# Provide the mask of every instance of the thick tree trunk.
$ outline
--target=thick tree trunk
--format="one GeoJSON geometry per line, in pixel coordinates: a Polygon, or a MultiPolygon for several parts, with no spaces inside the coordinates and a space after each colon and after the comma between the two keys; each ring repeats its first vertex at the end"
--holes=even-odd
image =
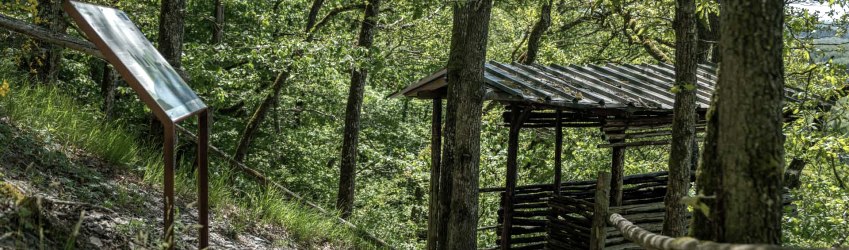
{"type": "Polygon", "coordinates": [[[219,44],[223,41],[224,17],[224,8],[222,0],[215,0],[214,5],[213,17],[214,17],[212,40],[212,44],[219,44]]]}
{"type": "Polygon", "coordinates": [[[721,6],[721,32],[720,45],[722,61],[719,80],[721,87],[718,91],[719,99],[722,103],[719,107],[718,139],[716,155],[722,175],[722,186],[717,194],[719,225],[723,228],[719,241],[733,243],[755,243],[778,244],[781,238],[782,192],[782,173],[784,162],[784,136],[782,132],[783,118],[782,110],[784,98],[784,68],[782,55],[783,45],[784,1],[778,0],[762,1],[722,1],[721,6]]]}
{"type": "MultiPolygon", "coordinates": [[[[368,72],[367,68],[362,68],[352,67],[351,82],[346,108],[346,114],[344,126],[343,145],[342,147],[339,186],[337,200],[337,207],[342,213],[342,218],[348,218],[351,214],[353,209],[355,186],[355,168],[356,170],[358,136],[360,128],[360,116],[363,99],[364,90],[368,72]]],[[[379,13],[380,0],[369,0],[366,8],[359,35],[357,46],[370,50],[373,44],[379,13]]]]}
{"type": "Polygon", "coordinates": [[[448,89],[448,99],[443,159],[444,169],[452,172],[450,209],[447,215],[449,220],[445,248],[450,249],[477,249],[476,231],[478,215],[478,200],[480,140],[480,132],[483,98],[484,65],[486,58],[489,22],[492,5],[492,0],[470,0],[453,2],[454,7],[452,35],[447,71],[448,89]]]}
{"type": "Polygon", "coordinates": [[[181,67],[181,62],[183,47],[184,24],[186,0],[162,0],[159,19],[158,49],[163,56],[174,68],[179,70],[181,67]]]}
{"type": "Polygon", "coordinates": [[[676,58],[675,65],[676,80],[674,85],[677,89],[673,112],[671,150],[669,160],[669,175],[665,200],[665,218],[662,230],[663,235],[674,237],[686,235],[687,217],[687,206],[680,200],[687,195],[690,187],[690,178],[694,155],[693,146],[695,142],[696,106],[696,76],[698,63],[696,22],[695,11],[695,0],[678,0],[676,9],[675,22],[676,46],[675,54],[676,58]]]}
{"type": "MultiPolygon", "coordinates": [[[[35,49],[21,61],[21,67],[28,71],[35,82],[40,82],[48,84],[52,84],[56,82],[61,65],[62,53],[63,48],[60,46],[41,41],[35,40],[35,49]]],[[[64,33],[67,26],[63,19],[63,12],[61,4],[62,0],[38,0],[37,13],[34,24],[53,32],[64,33]]]]}
{"type": "Polygon", "coordinates": [[[552,0],[547,0],[543,4],[541,8],[540,18],[536,24],[534,25],[529,37],[526,55],[521,63],[526,64],[531,64],[535,62],[537,58],[538,53],[543,34],[547,31],[551,24],[551,18],[552,0]]]}

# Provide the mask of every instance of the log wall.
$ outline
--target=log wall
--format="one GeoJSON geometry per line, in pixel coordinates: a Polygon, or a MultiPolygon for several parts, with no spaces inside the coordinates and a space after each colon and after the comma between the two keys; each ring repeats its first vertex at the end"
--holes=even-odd
{"type": "MultiPolygon", "coordinates": [[[[510,249],[589,249],[589,239],[596,188],[596,180],[566,182],[561,184],[561,194],[558,198],[553,196],[553,184],[541,184],[522,186],[517,186],[515,192],[511,231],[510,249]]],[[[637,221],[662,223],[663,213],[663,200],[666,189],[667,172],[658,172],[646,174],[624,176],[623,206],[625,213],[643,211],[650,212],[632,215],[623,215],[630,219],[633,215],[637,221]],[[658,219],[654,210],[646,210],[646,204],[653,204],[660,207],[658,219]]],[[[606,245],[611,246],[622,245],[621,234],[614,232],[613,227],[608,227],[606,245]]],[[[503,221],[504,188],[483,188],[480,192],[501,192],[501,208],[498,212],[499,216],[498,221],[503,221]]],[[[610,213],[624,213],[617,207],[610,207],[610,213]]],[[[500,236],[496,243],[500,245],[501,240],[500,236]]]]}

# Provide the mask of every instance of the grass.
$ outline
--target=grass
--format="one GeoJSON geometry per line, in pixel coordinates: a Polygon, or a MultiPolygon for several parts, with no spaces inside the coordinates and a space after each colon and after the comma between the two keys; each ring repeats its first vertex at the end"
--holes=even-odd
{"type": "MultiPolygon", "coordinates": [[[[146,182],[153,184],[162,183],[162,160],[161,151],[146,145],[139,144],[137,136],[129,132],[126,126],[119,121],[105,122],[97,110],[88,109],[63,94],[60,89],[53,87],[21,87],[27,84],[14,84],[5,97],[0,97],[0,116],[8,116],[13,123],[21,125],[44,135],[57,144],[85,151],[95,155],[112,164],[141,174],[146,182]]],[[[352,231],[344,227],[331,218],[292,202],[286,201],[283,196],[272,189],[256,188],[238,193],[229,184],[229,171],[224,170],[211,175],[210,184],[210,201],[213,211],[231,213],[227,218],[236,231],[243,230],[260,222],[283,226],[291,238],[300,246],[317,246],[327,243],[336,247],[349,248],[373,248],[352,231]]],[[[193,196],[195,188],[194,175],[185,171],[180,171],[176,179],[177,194],[193,196]]],[[[224,164],[210,158],[211,170],[226,168],[224,164]]],[[[180,170],[192,169],[189,167],[181,167],[180,170]]],[[[133,199],[121,199],[133,203],[133,199]]],[[[211,218],[215,220],[224,218],[211,218]]]]}

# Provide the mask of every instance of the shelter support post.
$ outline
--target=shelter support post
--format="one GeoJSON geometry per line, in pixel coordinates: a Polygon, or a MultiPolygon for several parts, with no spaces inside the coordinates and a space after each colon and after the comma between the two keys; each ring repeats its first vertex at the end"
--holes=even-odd
{"type": "Polygon", "coordinates": [[[174,123],[169,121],[170,122],[162,122],[164,129],[164,141],[163,145],[164,157],[164,174],[163,178],[164,196],[164,226],[165,230],[164,234],[165,238],[164,239],[168,246],[167,249],[174,249],[174,230],[173,226],[174,218],[174,174],[176,162],[175,157],[175,148],[177,140],[176,130],[176,126],[174,123]]]}
{"type": "Polygon", "coordinates": [[[555,196],[559,196],[561,191],[562,173],[562,149],[563,145],[562,120],[562,111],[557,109],[556,113],[555,142],[555,155],[554,162],[555,166],[554,173],[553,193],[555,196]]]}
{"type": "Polygon", "coordinates": [[[211,120],[211,115],[209,110],[204,110],[199,114],[198,119],[199,130],[198,133],[198,174],[197,178],[198,190],[198,212],[200,228],[199,229],[199,249],[204,249],[208,247],[209,231],[209,216],[208,193],[208,167],[209,163],[208,159],[209,141],[209,132],[211,120]]]}
{"type": "MultiPolygon", "coordinates": [[[[612,206],[621,206],[622,202],[623,184],[625,153],[626,147],[620,147],[613,147],[612,150],[611,173],[610,202],[612,206]]],[[[624,142],[623,140],[611,140],[610,144],[624,142]]]]}
{"type": "Polygon", "coordinates": [[[609,202],[608,197],[610,197],[611,179],[611,173],[605,172],[599,172],[595,193],[595,198],[593,216],[591,229],[590,250],[601,250],[605,247],[607,219],[609,207],[609,202]]]}
{"type": "Polygon", "coordinates": [[[439,240],[444,240],[438,238],[439,227],[438,222],[440,217],[439,208],[440,178],[441,169],[442,129],[442,99],[436,97],[433,101],[432,113],[431,146],[431,160],[430,183],[428,219],[427,250],[436,250],[439,240]]]}
{"type": "Polygon", "coordinates": [[[518,139],[522,125],[527,119],[531,112],[530,109],[522,109],[513,105],[512,110],[513,115],[510,124],[510,128],[508,138],[508,149],[505,190],[502,207],[503,212],[501,237],[501,250],[508,250],[510,247],[514,199],[517,180],[517,168],[518,146],[518,139]]]}

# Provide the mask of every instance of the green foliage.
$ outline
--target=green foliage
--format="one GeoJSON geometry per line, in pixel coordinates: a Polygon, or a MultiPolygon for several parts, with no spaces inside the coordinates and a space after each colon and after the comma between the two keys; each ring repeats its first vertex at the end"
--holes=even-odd
{"type": "MultiPolygon", "coordinates": [[[[232,153],[248,118],[265,95],[278,73],[289,64],[294,65],[290,78],[251,147],[247,164],[326,208],[334,207],[343,121],[351,65],[366,66],[370,72],[364,99],[360,138],[356,198],[353,222],[400,248],[424,247],[430,168],[430,102],[404,99],[386,99],[388,95],[446,65],[452,21],[451,2],[403,0],[385,2],[371,58],[367,59],[355,43],[362,11],[342,12],[316,33],[315,41],[304,42],[306,17],[312,0],[225,0],[225,35],[223,44],[210,45],[212,1],[188,1],[183,65],[192,79],[189,84],[215,109],[212,144],[232,153]],[[302,48],[304,55],[295,59],[289,55],[302,48]]],[[[846,20],[835,13],[815,13],[787,7],[785,45],[786,85],[801,91],[785,109],[799,118],[785,126],[788,157],[804,158],[810,164],[803,173],[803,187],[793,195],[800,199],[797,215],[785,217],[785,243],[798,246],[830,246],[849,233],[842,211],[847,211],[847,191],[838,183],[849,182],[849,166],[838,158],[849,154],[849,106],[840,89],[846,86],[846,20]],[[823,30],[821,17],[833,17],[835,37],[806,36],[814,30],[823,30]],[[827,113],[819,100],[832,98],[837,104],[827,113]]],[[[18,71],[16,59],[25,52],[26,39],[0,32],[0,65],[0,80],[8,80],[12,88],[0,108],[22,122],[35,126],[72,145],[103,155],[105,159],[145,170],[147,180],[156,183],[160,178],[160,159],[137,141],[147,137],[147,112],[125,84],[119,85],[116,111],[120,120],[107,127],[97,113],[103,101],[99,93],[98,60],[75,52],[66,52],[59,87],[65,99],[51,100],[59,93],[24,88],[26,72],[18,71]]],[[[554,1],[551,27],[541,42],[538,64],[631,63],[657,63],[644,49],[642,39],[651,39],[664,54],[674,55],[674,36],[670,13],[674,13],[675,1],[564,1],[554,1]]],[[[230,171],[223,162],[213,160],[213,204],[242,204],[239,218],[228,218],[246,227],[256,216],[266,221],[282,223],[300,233],[304,240],[350,236],[329,221],[314,218],[296,206],[282,201],[279,194],[243,190],[261,190],[251,180],[230,171]]],[[[527,35],[539,15],[539,1],[504,0],[494,2],[488,42],[488,59],[507,62],[517,60],[525,50],[527,35]]],[[[596,129],[564,129],[564,180],[590,179],[610,165],[610,150],[597,148],[604,134],[596,129]]],[[[487,102],[482,126],[480,187],[504,185],[507,131],[501,122],[502,106],[487,102]]],[[[520,134],[519,185],[553,181],[553,129],[527,129],[520,134]]],[[[625,168],[627,175],[666,169],[668,146],[629,148],[625,168]]],[[[157,41],[158,1],[119,1],[113,4],[126,11],[152,41],[157,41]]],[[[496,225],[498,195],[482,194],[479,227],[496,225]]],[[[31,21],[27,5],[22,1],[0,6],[0,12],[31,21]]],[[[710,14],[720,12],[714,0],[698,0],[697,11],[703,25],[710,14]]],[[[326,0],[318,19],[323,18],[332,9],[347,5],[352,1],[326,0]]],[[[496,231],[480,231],[479,246],[494,246],[496,231]]],[[[191,192],[191,175],[181,176],[181,192],[191,192]]],[[[834,1],[835,8],[846,6],[846,1],[834,1]]]]}

